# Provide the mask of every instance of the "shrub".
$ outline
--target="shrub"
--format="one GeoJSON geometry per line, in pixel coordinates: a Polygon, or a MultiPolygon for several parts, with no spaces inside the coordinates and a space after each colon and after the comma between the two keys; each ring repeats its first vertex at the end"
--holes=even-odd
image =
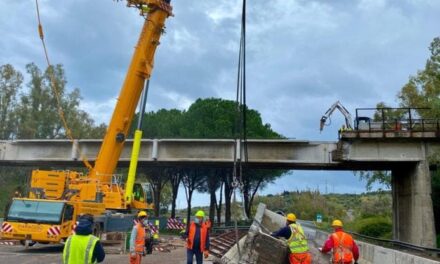
{"type": "Polygon", "coordinates": [[[392,231],[392,223],[390,218],[384,217],[371,217],[367,218],[361,219],[355,222],[355,231],[363,235],[380,238],[389,238],[390,235],[392,231]]]}

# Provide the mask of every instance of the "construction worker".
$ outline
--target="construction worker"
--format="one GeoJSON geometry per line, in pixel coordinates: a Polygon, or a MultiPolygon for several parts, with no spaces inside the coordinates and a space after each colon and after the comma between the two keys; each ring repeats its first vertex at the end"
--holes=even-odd
{"type": "Polygon", "coordinates": [[[148,225],[147,214],[145,211],[140,211],[137,216],[136,220],[131,233],[129,246],[130,254],[129,259],[131,264],[140,264],[142,257],[146,255],[145,242],[146,237],[146,233],[145,229],[148,225]]]}
{"type": "Polygon", "coordinates": [[[302,228],[296,221],[296,215],[292,213],[289,213],[286,218],[286,226],[271,234],[272,236],[277,237],[282,237],[287,239],[287,244],[290,250],[289,259],[290,264],[310,264],[312,260],[311,254],[309,253],[309,249],[306,237],[302,228]]]}
{"type": "Polygon", "coordinates": [[[319,250],[323,253],[326,253],[333,249],[332,263],[337,264],[352,264],[354,259],[354,263],[357,264],[357,260],[359,259],[359,251],[358,247],[353,239],[351,235],[348,234],[343,231],[343,222],[339,220],[335,220],[332,222],[332,226],[335,232],[329,236],[323,247],[319,250]]]}
{"type": "Polygon", "coordinates": [[[89,214],[86,214],[79,217],[75,231],[73,235],[69,236],[65,244],[63,252],[63,264],[88,264],[102,262],[105,257],[105,253],[101,243],[98,238],[92,235],[92,229],[94,222],[93,216],[89,214]]]}
{"type": "Polygon", "coordinates": [[[187,240],[187,264],[192,264],[194,256],[195,255],[197,264],[203,264],[203,257],[208,258],[209,254],[209,244],[210,246],[209,238],[209,234],[208,225],[204,223],[205,212],[199,210],[195,215],[195,219],[191,222],[189,226],[189,230],[186,231],[184,236],[187,240]]]}
{"type": "Polygon", "coordinates": [[[338,138],[340,139],[343,132],[347,131],[347,129],[345,125],[343,123],[342,127],[338,130],[338,138]]]}

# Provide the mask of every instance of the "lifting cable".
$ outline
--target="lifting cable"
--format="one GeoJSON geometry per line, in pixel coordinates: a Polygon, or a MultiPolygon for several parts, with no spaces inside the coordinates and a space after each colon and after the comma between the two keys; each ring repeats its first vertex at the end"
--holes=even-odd
{"type": "MultiPolygon", "coordinates": [[[[63,124],[65,131],[66,135],[74,145],[75,141],[73,137],[71,129],[69,127],[63,111],[62,106],[61,97],[56,85],[56,80],[54,75],[55,69],[50,62],[46,45],[44,38],[43,29],[41,22],[40,16],[39,5],[38,0],[35,0],[36,5],[36,9],[38,24],[38,28],[39,36],[41,40],[43,47],[49,75],[52,90],[57,102],[58,113],[63,124]]],[[[81,158],[85,166],[90,170],[93,169],[91,165],[88,161],[86,157],[79,148],[75,148],[75,149],[81,158]]]]}
{"type": "MultiPolygon", "coordinates": [[[[248,161],[247,140],[246,113],[246,55],[245,57],[246,49],[246,0],[243,0],[241,23],[241,30],[238,65],[236,96],[236,120],[234,130],[234,153],[233,176],[232,186],[234,194],[234,201],[236,196],[236,189],[239,188],[242,194],[243,212],[244,217],[247,218],[244,203],[243,180],[243,160],[245,163],[248,161]]],[[[241,252],[239,244],[239,240],[237,224],[237,216],[234,220],[235,224],[235,241],[239,257],[241,260],[241,252]]]]}
{"type": "Polygon", "coordinates": [[[234,146],[234,154],[233,181],[232,186],[234,189],[239,188],[243,194],[243,163],[247,163],[248,159],[247,142],[246,110],[247,109],[246,102],[246,58],[245,54],[246,50],[245,48],[246,42],[246,0],[243,0],[243,5],[241,25],[241,32],[239,53],[236,96],[236,119],[234,135],[236,143],[234,146]]]}

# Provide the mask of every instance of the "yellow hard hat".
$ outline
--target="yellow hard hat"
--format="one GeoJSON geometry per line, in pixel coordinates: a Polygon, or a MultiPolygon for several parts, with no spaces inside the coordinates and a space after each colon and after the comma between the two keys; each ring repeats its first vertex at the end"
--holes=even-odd
{"type": "Polygon", "coordinates": [[[143,217],[147,217],[147,213],[144,211],[140,211],[137,216],[138,218],[143,217]]]}
{"type": "Polygon", "coordinates": [[[292,213],[289,213],[287,216],[287,220],[291,222],[295,222],[296,220],[296,215],[292,213]]]}
{"type": "Polygon", "coordinates": [[[332,227],[343,227],[343,224],[341,220],[334,220],[332,223],[332,227]]]}
{"type": "Polygon", "coordinates": [[[205,215],[204,211],[200,210],[196,212],[195,216],[198,217],[205,217],[205,215]]]}

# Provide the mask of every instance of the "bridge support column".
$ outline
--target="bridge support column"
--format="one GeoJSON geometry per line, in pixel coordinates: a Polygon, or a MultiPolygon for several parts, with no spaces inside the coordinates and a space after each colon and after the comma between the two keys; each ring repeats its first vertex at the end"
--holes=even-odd
{"type": "Polygon", "coordinates": [[[427,160],[415,163],[401,166],[392,170],[392,183],[393,205],[393,238],[405,242],[428,247],[435,247],[435,230],[433,208],[431,194],[431,177],[427,160]]]}

